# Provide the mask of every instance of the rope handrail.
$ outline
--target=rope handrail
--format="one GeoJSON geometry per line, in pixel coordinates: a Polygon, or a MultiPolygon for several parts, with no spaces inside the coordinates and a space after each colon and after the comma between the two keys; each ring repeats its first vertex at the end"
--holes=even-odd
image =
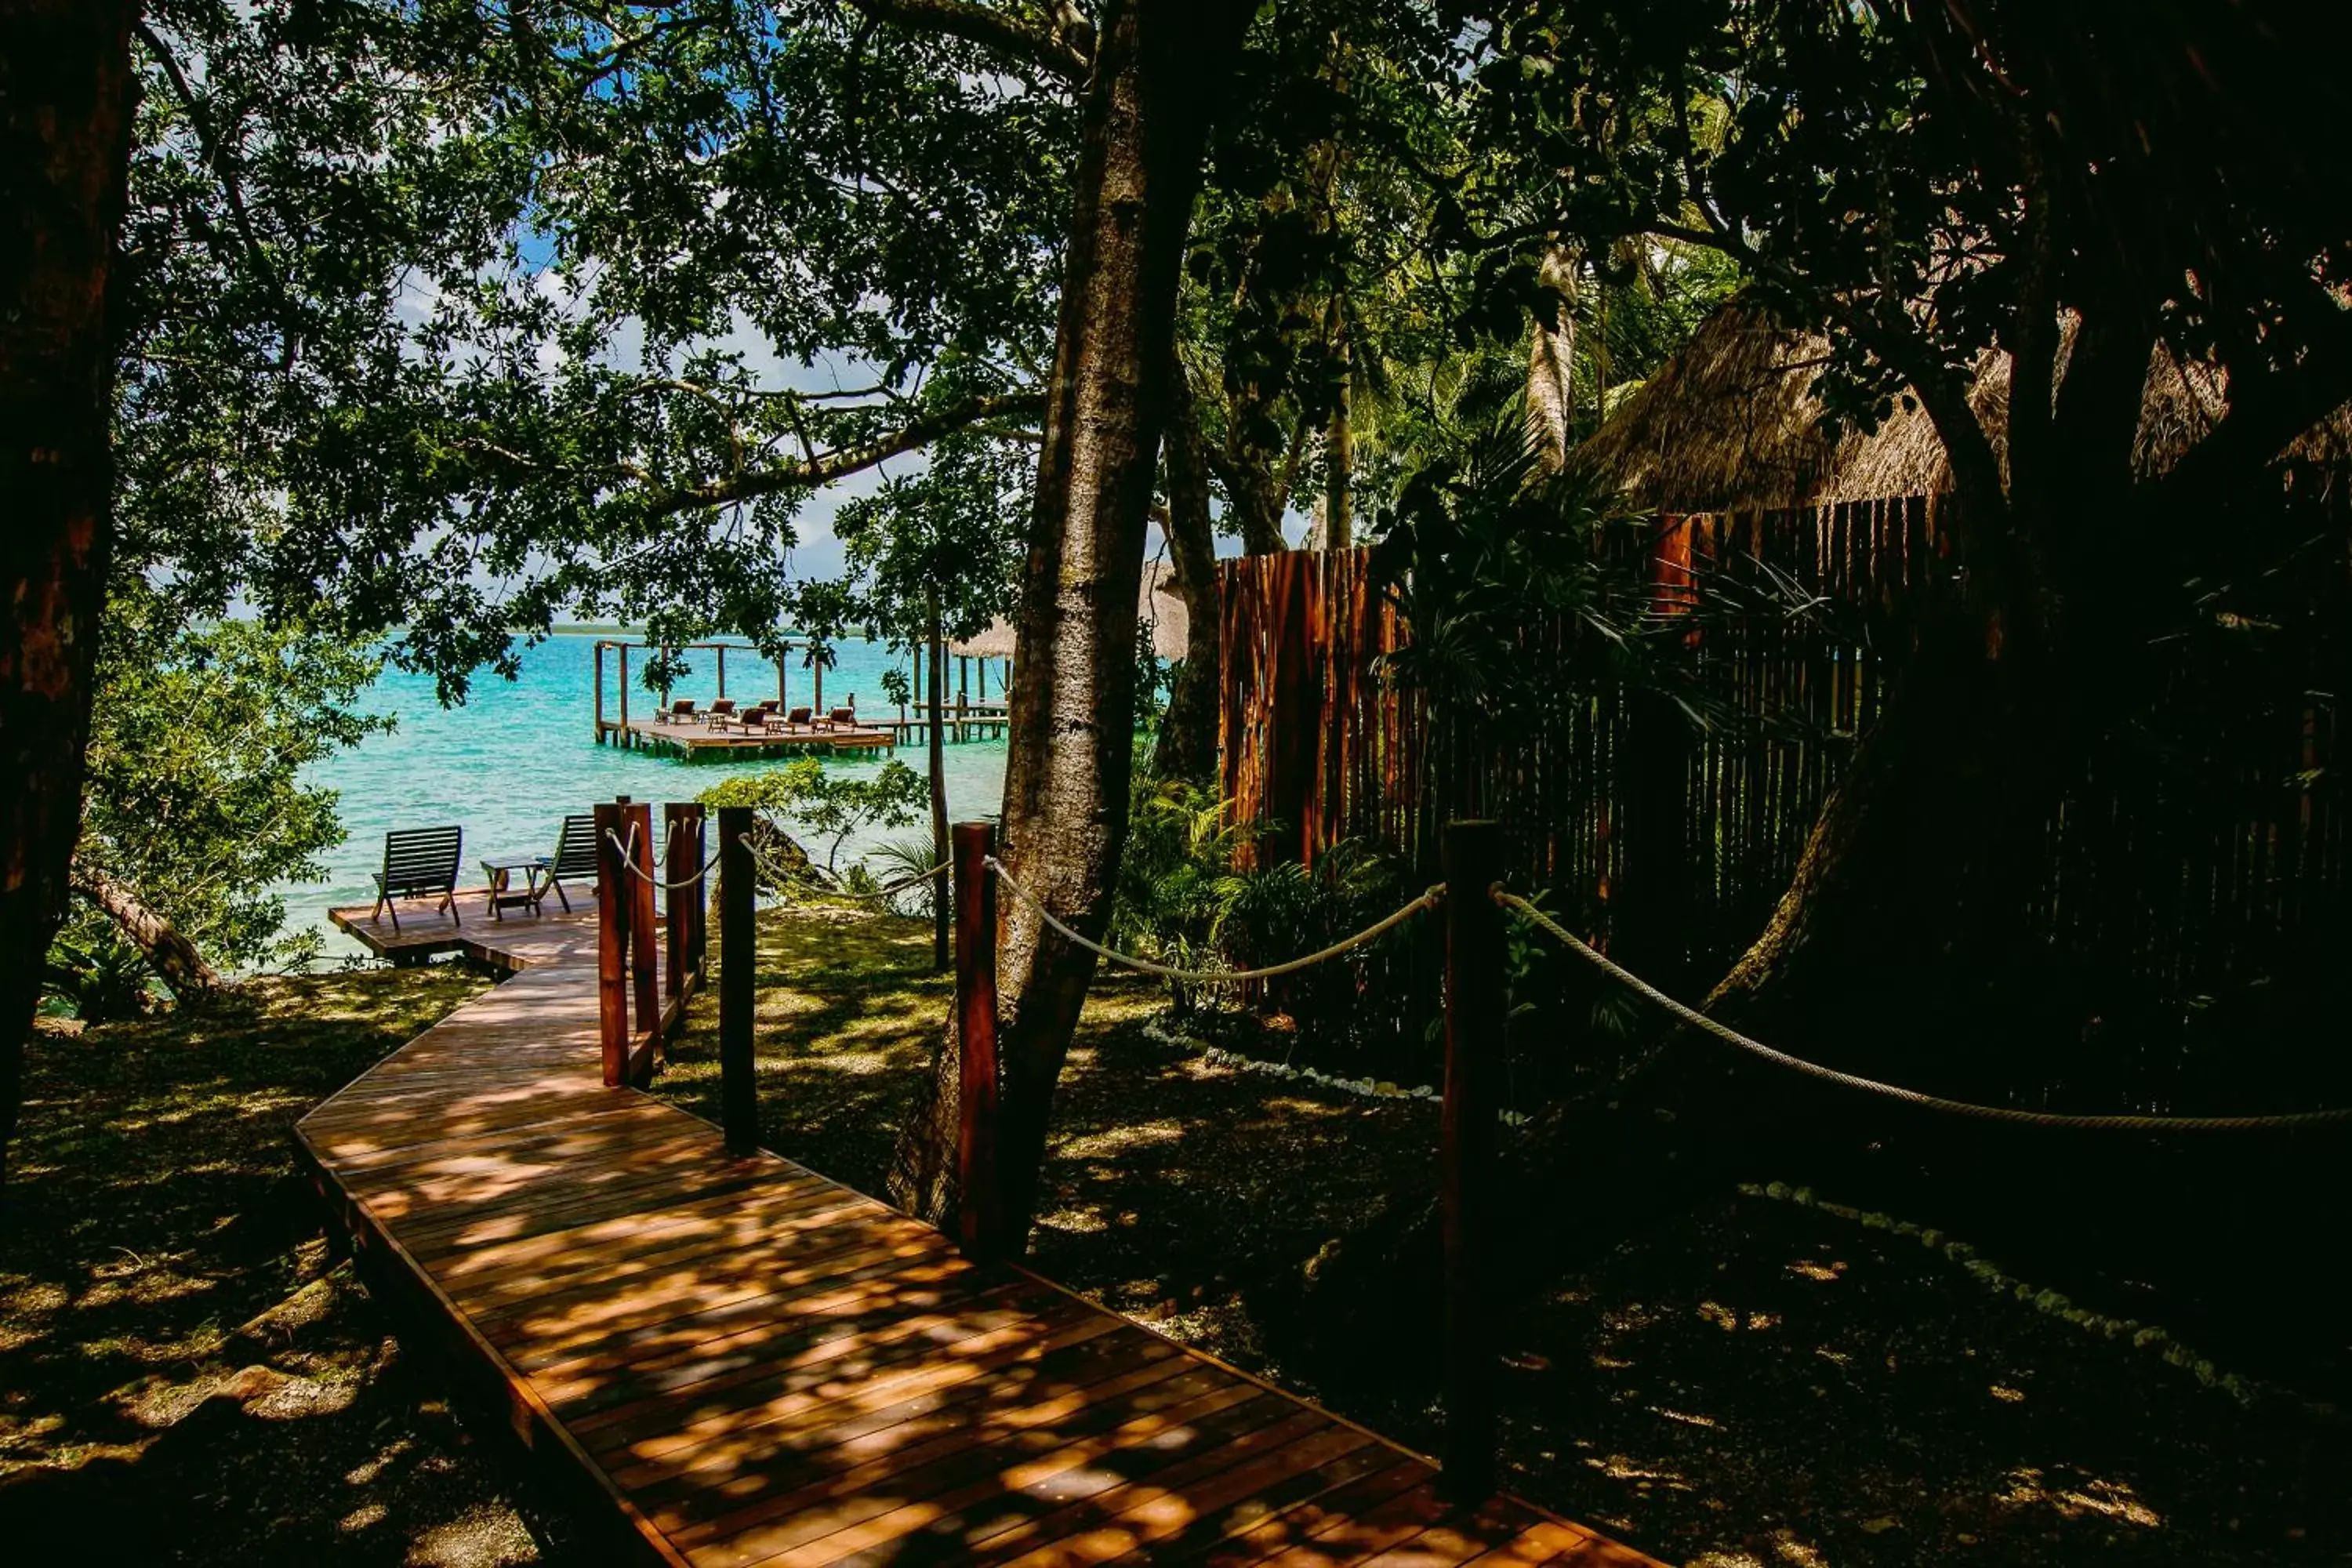
{"type": "Polygon", "coordinates": [[[1036,894],[1017,880],[1002,862],[991,855],[984,863],[1017,897],[1035,910],[1045,923],[1075,944],[1129,969],[1189,984],[1236,983],[1276,977],[1317,965],[1377,938],[1422,910],[1435,908],[1444,894],[1444,883],[1436,884],[1374,924],[1321,950],[1276,964],[1244,971],[1196,971],[1181,969],[1118,952],[1086,937],[1057,918],[1036,894]]]}
{"type": "MultiPolygon", "coordinates": [[[[952,861],[943,861],[928,869],[882,888],[864,892],[833,889],[834,896],[860,900],[882,900],[933,879],[951,869],[952,861]]],[[[775,860],[763,852],[749,835],[740,835],[737,840],[755,862],[772,878],[781,882],[792,881],[797,874],[793,868],[775,860]]]]}
{"type": "Polygon", "coordinates": [[[678,890],[692,887],[703,881],[714,868],[714,864],[708,863],[691,877],[676,880],[664,880],[647,872],[636,865],[634,858],[638,837],[635,824],[631,824],[627,840],[624,841],[619,835],[607,828],[605,836],[619,853],[621,865],[631,873],[665,890],[678,890]]]}
{"type": "Polygon", "coordinates": [[[1832,1084],[1938,1112],[2018,1124],[2079,1130],[2166,1131],[2242,1131],[2331,1125],[2352,1121],[2352,1108],[2237,1116],[2173,1116],[2120,1113],[2074,1113],[2045,1111],[1953,1100],[1875,1080],[1804,1059],[1759,1042],[1666,994],[1575,936],[1528,900],[1505,890],[1498,884],[1488,889],[1495,900],[1560,942],[1573,953],[1683,1022],[1764,1061],[1832,1084]]]}

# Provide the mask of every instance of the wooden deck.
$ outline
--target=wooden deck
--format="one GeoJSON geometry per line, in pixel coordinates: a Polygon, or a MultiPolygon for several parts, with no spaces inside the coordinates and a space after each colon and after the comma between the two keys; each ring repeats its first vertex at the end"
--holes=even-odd
{"type": "Polygon", "coordinates": [[[410,961],[465,951],[489,963],[506,964],[515,953],[545,944],[547,932],[556,932],[558,941],[594,940],[595,906],[593,893],[584,887],[572,890],[572,907],[568,913],[551,893],[540,915],[511,908],[494,917],[487,906],[488,889],[480,888],[457,889],[455,916],[438,911],[433,900],[401,900],[398,910],[399,926],[370,904],[329,909],[329,921],[347,932],[376,957],[410,961]]]}
{"type": "Polygon", "coordinates": [[[1428,1462],[1014,1268],[971,1266],[938,1231],[778,1156],[729,1159],[715,1127],[646,1095],[600,1086],[593,924],[551,919],[499,925],[467,918],[466,949],[519,973],[396,1052],[303,1119],[297,1136],[381,1290],[415,1307],[522,1437],[574,1486],[582,1529],[610,1528],[609,1554],[705,1568],[956,1563],[1570,1564],[1629,1568],[1650,1560],[1507,1498],[1468,1511],[1440,1502],[1428,1462]]]}
{"type": "Polygon", "coordinates": [[[625,726],[612,721],[599,722],[598,740],[680,756],[688,761],[780,757],[814,753],[887,750],[895,745],[896,727],[888,722],[840,726],[812,724],[775,727],[755,735],[736,728],[634,719],[625,726]]]}

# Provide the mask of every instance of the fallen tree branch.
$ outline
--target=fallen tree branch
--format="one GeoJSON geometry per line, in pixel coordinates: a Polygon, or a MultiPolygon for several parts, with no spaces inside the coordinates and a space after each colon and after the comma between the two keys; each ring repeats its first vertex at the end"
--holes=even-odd
{"type": "Polygon", "coordinates": [[[185,1002],[205,998],[219,991],[223,979],[191,942],[119,878],[77,857],[69,872],[71,889],[105,914],[138,947],[148,963],[177,999],[185,1002]]]}

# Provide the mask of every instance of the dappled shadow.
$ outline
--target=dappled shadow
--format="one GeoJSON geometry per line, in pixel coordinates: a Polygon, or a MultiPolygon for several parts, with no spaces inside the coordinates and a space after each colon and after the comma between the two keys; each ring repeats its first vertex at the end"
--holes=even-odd
{"type": "MultiPolygon", "coordinates": [[[[1027,1275],[969,1265],[939,1233],[803,1167],[768,1156],[730,1159],[715,1127],[653,1101],[597,1088],[594,969],[576,962],[524,974],[438,1024],[303,1120],[301,1131],[330,1174],[437,1290],[497,1369],[672,1544],[715,1560],[785,1563],[995,1561],[1083,1535],[1085,1558],[1213,1542],[1247,1529],[1300,1532],[1348,1560],[1421,1537],[1454,1562],[1537,1531],[1535,1561],[1585,1538],[1509,1503],[1459,1516],[1436,1501],[1427,1465],[1027,1275]],[[1377,1483],[1379,1495],[1335,1508],[1346,1487],[1377,1483]]],[[[814,1131],[858,1112],[878,1170],[888,1128],[871,1113],[920,1078],[944,998],[920,940],[898,921],[772,921],[773,983],[763,994],[780,1097],[814,1131]],[[795,939],[822,942],[825,964],[792,951],[795,939]]]]}
{"type": "MultiPolygon", "coordinates": [[[[761,1143],[866,1192],[881,1192],[900,1123],[915,1090],[924,1080],[952,997],[952,976],[931,969],[932,942],[929,922],[822,909],[764,916],[760,926],[757,1042],[761,1143]]],[[[715,1005],[698,1006],[673,1045],[673,1066],[656,1085],[659,1095],[714,1121],[719,1116],[715,1005]]]]}
{"type": "MultiPolygon", "coordinates": [[[[1909,1236],[1773,1198],[1748,1196],[1658,1228],[1581,1274],[1549,1263],[1545,1247],[1573,1193],[1518,1190],[1509,1201],[1523,1253],[1513,1274],[1505,1390],[1506,1462],[1517,1490],[1674,1559],[1723,1568],[1966,1560],[2022,1564],[2341,1562],[2352,1488],[2340,1425],[2309,1422],[2280,1400],[2244,1406],[2149,1347],[2092,1331],[1909,1236]]],[[[1150,988],[1106,981],[1090,1000],[1060,1098],[1033,1261],[1050,1277],[1423,1448],[1438,1442],[1436,1268],[1427,1214],[1435,1192],[1436,1108],[1227,1070],[1143,1030],[1160,1006],[1150,988]],[[1349,1267],[1328,1279],[1325,1263],[1344,1247],[1349,1267]]],[[[929,932],[918,921],[789,925],[772,916],[760,1051],[769,1136],[845,1180],[878,1182],[903,1098],[921,1080],[948,990],[928,976],[929,932]]],[[[979,1521],[955,1503],[894,1552],[932,1561],[979,1521]]]]}
{"type": "Polygon", "coordinates": [[[0,1237],[0,1539],[28,1560],[338,1561],[492,1564],[543,1560],[496,1463],[487,1464],[429,1387],[407,1373],[383,1315],[328,1255],[316,1201],[295,1173],[289,1129],[310,1105],[484,986],[454,967],[397,974],[371,971],[247,983],[208,1009],[71,1034],[45,1029],[28,1050],[27,1100],[0,1237]]]}

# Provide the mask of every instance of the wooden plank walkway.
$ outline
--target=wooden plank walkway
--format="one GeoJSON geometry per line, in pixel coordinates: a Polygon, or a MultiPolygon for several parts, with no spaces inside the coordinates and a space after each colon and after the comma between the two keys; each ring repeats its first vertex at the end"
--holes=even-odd
{"type": "Polygon", "coordinates": [[[593,924],[552,920],[465,925],[464,948],[516,973],[317,1107],[298,1127],[322,1188],[342,1208],[373,1278],[418,1303],[532,1446],[553,1457],[635,1556],[698,1568],[940,1563],[1527,1564],[1633,1568],[1651,1560],[1509,1498],[1462,1510],[1439,1501],[1425,1460],[1017,1268],[971,1266],[934,1229],[782,1158],[730,1159],[715,1127],[663,1101],[600,1085],[593,924]]]}

